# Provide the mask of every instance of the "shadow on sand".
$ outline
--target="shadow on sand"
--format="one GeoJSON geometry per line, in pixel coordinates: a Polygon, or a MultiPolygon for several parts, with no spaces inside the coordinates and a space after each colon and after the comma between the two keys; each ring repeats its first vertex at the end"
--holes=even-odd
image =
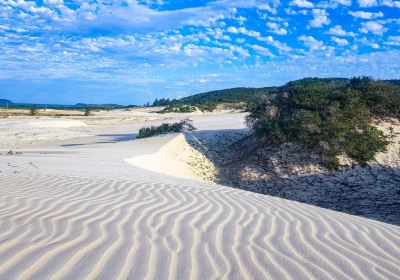
{"type": "MultiPolygon", "coordinates": [[[[84,146],[100,144],[110,144],[123,142],[130,141],[135,139],[137,135],[137,133],[131,133],[127,134],[100,134],[96,136],[94,141],[90,141],[81,143],[63,144],[59,146],[66,147],[71,147],[84,146]]],[[[82,140],[86,141],[88,140],[84,139],[82,140]]]]}
{"type": "Polygon", "coordinates": [[[319,159],[311,158],[308,151],[284,153],[283,148],[277,147],[271,148],[262,146],[249,134],[248,130],[225,130],[221,131],[197,131],[186,135],[190,145],[204,154],[213,162],[219,173],[218,183],[245,190],[292,200],[350,214],[356,215],[398,225],[400,225],[400,169],[374,164],[364,167],[359,166],[351,167],[335,172],[311,172],[300,175],[294,175],[284,171],[295,165],[294,161],[305,165],[318,164],[319,159]],[[250,168],[257,171],[257,176],[252,177],[241,175],[250,168]],[[281,173],[277,174],[277,170],[283,171],[281,173]]]}

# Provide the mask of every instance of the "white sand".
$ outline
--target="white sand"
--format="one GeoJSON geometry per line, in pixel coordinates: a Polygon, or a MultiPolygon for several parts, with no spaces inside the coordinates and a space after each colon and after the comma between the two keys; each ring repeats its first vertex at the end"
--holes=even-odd
{"type": "MultiPolygon", "coordinates": [[[[52,143],[43,143],[42,147],[21,149],[22,154],[0,155],[0,279],[400,279],[400,227],[303,204],[231,188],[167,176],[138,168],[123,161],[144,154],[167,154],[172,151],[158,151],[171,139],[161,138],[150,141],[128,141],[120,135],[103,132],[105,136],[98,136],[52,143]]],[[[195,124],[203,130],[225,125],[233,129],[243,127],[240,114],[227,116],[199,118],[195,124]]]]}
{"type": "MultiPolygon", "coordinates": [[[[212,163],[202,154],[191,147],[187,142],[183,134],[177,134],[179,135],[167,136],[160,136],[163,137],[168,137],[169,141],[164,145],[155,153],[141,155],[126,159],[125,162],[144,169],[172,176],[199,181],[207,181],[212,182],[217,174],[212,163]]],[[[154,141],[154,138],[139,140],[149,142],[154,141]]]]}
{"type": "Polygon", "coordinates": [[[86,124],[84,122],[76,120],[47,120],[45,121],[41,121],[29,122],[29,126],[30,125],[34,127],[47,128],[64,128],[79,127],[86,126],[86,124]]]}

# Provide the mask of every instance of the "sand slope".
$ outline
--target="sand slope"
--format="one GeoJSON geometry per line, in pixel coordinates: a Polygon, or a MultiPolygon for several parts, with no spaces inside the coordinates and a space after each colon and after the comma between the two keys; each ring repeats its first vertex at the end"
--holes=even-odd
{"type": "MultiPolygon", "coordinates": [[[[163,137],[150,142],[130,140],[124,135],[108,135],[45,144],[40,148],[21,149],[17,154],[9,155],[1,151],[0,164],[0,279],[203,279],[400,279],[400,227],[307,205],[231,188],[167,176],[133,166],[122,160],[143,154],[154,154],[167,142],[163,137]]],[[[202,122],[208,128],[211,120],[202,122]]]]}
{"type": "MultiPolygon", "coordinates": [[[[213,182],[216,176],[217,171],[211,162],[201,153],[190,146],[185,138],[184,134],[180,133],[175,135],[161,136],[171,139],[155,153],[140,155],[130,158],[125,159],[125,162],[137,167],[152,171],[177,177],[199,181],[213,182]]],[[[145,139],[142,141],[151,142],[155,139],[154,138],[145,139]]]]}
{"type": "Polygon", "coordinates": [[[0,279],[214,279],[309,279],[400,279],[400,231],[398,227],[302,204],[224,187],[193,184],[189,186],[158,183],[147,183],[61,176],[25,176],[11,175],[1,175],[0,226],[0,279]]]}

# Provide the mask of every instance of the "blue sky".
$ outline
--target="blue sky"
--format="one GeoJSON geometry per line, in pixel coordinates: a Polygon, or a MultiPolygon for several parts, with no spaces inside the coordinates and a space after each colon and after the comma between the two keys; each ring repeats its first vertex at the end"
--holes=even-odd
{"type": "Polygon", "coordinates": [[[264,0],[134,0],[120,1],[46,0],[36,1],[14,0],[0,0],[0,97],[20,102],[72,104],[77,102],[94,103],[142,104],[160,97],[178,98],[203,91],[240,86],[258,87],[282,84],[290,80],[311,76],[315,77],[371,75],[377,78],[400,78],[400,0],[331,0],[319,1],[297,0],[290,1],[264,0]]]}

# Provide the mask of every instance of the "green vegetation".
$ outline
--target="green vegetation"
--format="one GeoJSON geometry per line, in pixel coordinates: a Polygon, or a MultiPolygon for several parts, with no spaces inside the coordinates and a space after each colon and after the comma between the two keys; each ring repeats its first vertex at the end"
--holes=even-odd
{"type": "MultiPolygon", "coordinates": [[[[228,104],[232,104],[245,103],[248,108],[252,108],[258,104],[267,102],[276,95],[280,93],[284,87],[274,87],[252,88],[238,87],[240,88],[234,88],[200,93],[177,100],[164,99],[164,98],[155,100],[152,106],[168,106],[165,111],[161,111],[161,113],[168,112],[187,112],[186,110],[176,109],[185,105],[195,107],[202,111],[212,111],[216,109],[217,105],[225,103],[228,104]]],[[[322,84],[328,89],[347,86],[350,82],[350,79],[344,78],[307,78],[300,80],[291,82],[286,85],[286,87],[303,86],[314,86],[317,84],[322,84]]],[[[374,81],[374,86],[385,85],[382,89],[387,90],[387,85],[400,85],[400,80],[384,80],[382,81],[374,81]]]]}
{"type": "Polygon", "coordinates": [[[140,129],[137,138],[145,138],[163,134],[170,133],[175,133],[188,131],[192,131],[196,129],[193,125],[191,120],[186,119],[176,123],[164,123],[159,126],[156,126],[144,127],[140,129]]]}
{"type": "Polygon", "coordinates": [[[91,112],[91,108],[87,107],[86,109],[85,107],[84,116],[90,116],[91,112]]]}
{"type": "Polygon", "coordinates": [[[160,111],[160,113],[189,113],[194,112],[198,109],[195,107],[190,105],[180,104],[176,104],[178,105],[173,105],[166,108],[160,111]]]}
{"type": "Polygon", "coordinates": [[[275,98],[252,107],[246,121],[248,125],[253,129],[257,137],[263,140],[275,143],[295,142],[304,144],[320,151],[326,165],[329,169],[336,169],[339,165],[337,156],[344,153],[361,164],[365,164],[374,158],[375,154],[386,149],[388,142],[382,132],[370,124],[373,116],[384,117],[400,117],[400,86],[395,84],[382,81],[376,81],[367,77],[360,77],[349,80],[341,79],[305,79],[289,83],[279,89],[275,98]]]}
{"type": "Polygon", "coordinates": [[[35,116],[37,114],[38,108],[36,106],[32,106],[30,109],[29,114],[31,116],[35,116]]]}
{"type": "Polygon", "coordinates": [[[155,99],[155,100],[152,105],[153,106],[168,106],[175,103],[176,101],[175,99],[171,101],[168,97],[167,99],[161,98],[163,99],[155,99]]]}
{"type": "Polygon", "coordinates": [[[261,101],[265,101],[269,99],[270,95],[276,91],[276,87],[268,87],[266,88],[236,88],[220,90],[202,93],[186,97],[178,100],[174,99],[173,100],[167,99],[157,99],[153,102],[153,106],[169,106],[160,113],[172,112],[183,113],[189,112],[186,107],[197,108],[202,111],[212,111],[216,109],[217,105],[224,103],[236,104],[237,103],[245,103],[250,105],[255,104],[261,101]]]}

